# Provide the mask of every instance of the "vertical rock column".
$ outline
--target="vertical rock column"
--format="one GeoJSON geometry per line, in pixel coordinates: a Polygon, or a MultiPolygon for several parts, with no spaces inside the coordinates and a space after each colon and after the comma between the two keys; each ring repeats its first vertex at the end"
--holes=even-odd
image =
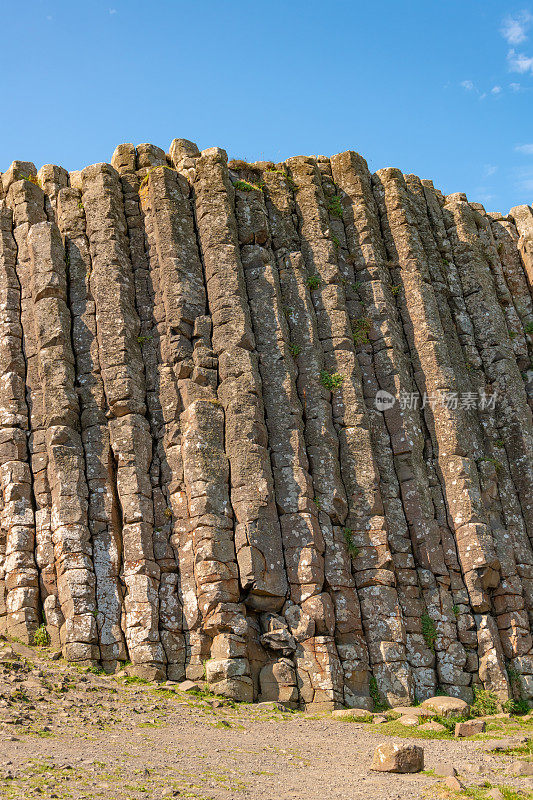
{"type": "Polygon", "coordinates": [[[388,527],[388,539],[398,578],[398,592],[406,628],[407,657],[412,669],[417,699],[433,695],[436,687],[435,656],[422,635],[422,619],[427,610],[438,634],[434,644],[437,658],[442,667],[441,682],[446,685],[456,682],[444,664],[449,661],[446,649],[444,608],[453,604],[442,602],[437,581],[447,581],[448,572],[433,504],[424,454],[425,440],[417,410],[408,407],[401,409],[399,403],[402,393],[409,397],[413,388],[401,327],[398,323],[395,296],[392,290],[380,228],[378,212],[372,192],[371,177],[364,159],[352,150],[331,157],[332,175],[338,187],[348,250],[346,272],[347,305],[354,330],[354,338],[364,380],[363,384],[381,482],[381,490],[388,527]],[[388,392],[397,402],[379,412],[376,407],[377,390],[388,392]]]}
{"type": "Polygon", "coordinates": [[[159,584],[159,616],[160,634],[167,661],[167,678],[180,681],[185,675],[186,647],[183,635],[183,610],[178,594],[180,576],[177,569],[177,553],[171,540],[177,524],[176,516],[170,512],[174,504],[169,495],[169,460],[165,449],[166,421],[170,417],[173,430],[179,432],[177,405],[175,392],[170,398],[166,381],[170,368],[167,362],[169,358],[158,329],[164,317],[158,292],[159,280],[159,267],[154,247],[149,244],[152,234],[152,219],[143,214],[141,203],[146,199],[148,175],[161,161],[160,151],[150,145],[140,145],[138,153],[132,144],[123,144],[116,148],[112,161],[121,176],[125,214],[135,290],[135,305],[140,321],[139,341],[144,368],[147,413],[152,439],[150,474],[154,512],[153,543],[154,558],[161,572],[159,584]],[[136,169],[138,163],[144,164],[140,169],[136,169]]]}
{"type": "Polygon", "coordinates": [[[473,326],[487,382],[496,394],[496,405],[498,426],[508,454],[513,477],[519,496],[526,527],[531,538],[533,529],[533,498],[530,493],[533,480],[533,441],[530,433],[532,416],[526,399],[522,381],[513,353],[503,314],[497,302],[479,237],[479,215],[464,202],[452,200],[445,206],[448,234],[454,251],[455,261],[458,267],[466,304],[473,326]]]}
{"type": "Polygon", "coordinates": [[[45,437],[48,459],[47,470],[52,502],[51,509],[52,534],[58,578],[58,594],[65,623],[61,630],[61,641],[65,656],[71,660],[89,663],[99,659],[95,613],[95,579],[92,561],[92,550],[87,522],[87,490],[84,455],[80,436],[78,399],[74,387],[75,371],[71,340],[71,322],[68,308],[65,255],[59,230],[54,223],[44,222],[32,226],[27,237],[30,254],[34,328],[38,354],[39,374],[42,382],[45,437]]]}
{"type": "MultiPolygon", "coordinates": [[[[503,439],[499,438],[496,412],[492,407],[478,408],[467,412],[470,431],[473,435],[474,455],[477,459],[485,512],[490,520],[497,554],[502,566],[502,580],[493,593],[493,605],[500,627],[500,636],[506,657],[512,660],[517,648],[520,653],[527,652],[531,646],[529,633],[514,626],[518,620],[523,628],[524,619],[521,614],[525,601],[531,604],[531,566],[533,553],[525,528],[518,497],[510,472],[503,439]]],[[[487,391],[486,381],[472,323],[466,305],[459,274],[445,224],[444,198],[434,188],[430,181],[422,181],[434,237],[442,257],[443,270],[448,287],[447,300],[441,303],[441,310],[446,302],[450,308],[447,317],[442,316],[447,331],[453,336],[456,330],[463,358],[456,351],[454,366],[460,388],[479,393],[487,391]]],[[[458,611],[457,620],[460,639],[468,649],[469,668],[474,672],[472,681],[477,682],[485,670],[478,657],[478,641],[474,619],[460,588],[456,587],[454,593],[458,611]]],[[[515,672],[528,672],[512,683],[515,696],[531,696],[530,665],[515,660],[510,663],[515,672]]],[[[508,254],[508,237],[505,233],[505,247],[501,247],[501,237],[496,237],[496,248],[505,273],[508,254]]],[[[525,281],[518,252],[513,245],[514,255],[518,261],[518,272],[525,281]]],[[[486,627],[484,637],[489,635],[492,628],[486,627]]],[[[487,246],[492,247],[488,237],[484,236],[487,246]]]]}
{"type": "MultiPolygon", "coordinates": [[[[423,243],[443,329],[446,335],[446,343],[458,388],[471,390],[477,387],[479,392],[485,389],[484,381],[476,383],[478,372],[467,367],[466,352],[461,345],[463,341],[470,355],[476,355],[478,361],[477,350],[450,242],[443,228],[435,193],[414,176],[406,176],[412,212],[423,243]]],[[[480,457],[482,453],[491,452],[493,440],[497,438],[491,412],[480,408],[475,402],[472,408],[462,411],[471,439],[472,454],[476,459],[484,516],[490,528],[496,554],[501,567],[501,572],[512,585],[519,586],[516,563],[513,550],[513,537],[506,533],[502,505],[500,501],[496,471],[490,460],[480,457]]],[[[510,324],[516,316],[506,288],[488,224],[486,221],[480,233],[480,243],[485,251],[486,261],[493,271],[494,278],[500,285],[498,290],[502,303],[508,305],[510,324]]],[[[470,669],[474,672],[472,679],[474,684],[479,682],[477,656],[470,651],[468,655],[470,669]]],[[[507,588],[501,583],[494,591],[492,597],[494,603],[507,588]]],[[[467,618],[459,602],[458,623],[470,618],[470,609],[467,618]]],[[[464,394],[458,398],[458,405],[463,406],[464,394]]],[[[501,689],[506,692],[506,680],[501,689]]]]}
{"type": "MultiPolygon", "coordinates": [[[[374,188],[381,216],[381,222],[389,256],[398,264],[404,288],[403,323],[414,363],[415,377],[420,393],[434,400],[426,404],[424,415],[438,458],[438,467],[461,564],[473,609],[479,613],[487,612],[491,606],[490,590],[498,586],[500,565],[495,550],[492,535],[484,512],[476,465],[472,456],[472,432],[467,423],[467,415],[462,408],[443,402],[442,398],[458,393],[458,388],[453,368],[453,350],[449,352],[430,275],[430,269],[404,178],[398,170],[388,169],[376,173],[374,188]]],[[[499,662],[497,684],[506,677],[499,662]]]]}
{"type": "Polygon", "coordinates": [[[236,519],[235,540],[241,586],[248,606],[255,609],[277,611],[283,606],[287,589],[280,529],[274,498],[273,480],[267,446],[267,437],[262,400],[262,388],[250,316],[233,209],[233,189],[229,179],[225,152],[215,148],[203,153],[196,163],[196,179],[194,185],[196,223],[206,276],[208,301],[213,323],[213,348],[219,359],[219,379],[218,396],[225,412],[225,447],[230,463],[231,487],[231,502],[236,519]]]}
{"type": "Polygon", "coordinates": [[[169,379],[168,390],[179,393],[181,437],[181,451],[188,512],[188,529],[194,557],[194,574],[201,629],[205,635],[212,637],[206,668],[206,679],[215,691],[238,700],[252,701],[253,687],[246,655],[246,620],[240,600],[237,565],[233,537],[233,524],[229,495],[229,466],[224,450],[224,414],[216,395],[217,381],[217,362],[211,349],[210,320],[204,315],[206,300],[202,266],[198,252],[189,197],[189,188],[185,178],[166,168],[153,169],[148,176],[143,208],[150,221],[152,244],[157,254],[158,272],[158,298],[164,313],[164,322],[161,326],[164,361],[171,369],[172,385],[169,379]]]}
{"type": "Polygon", "coordinates": [[[526,278],[531,292],[533,293],[533,209],[531,206],[523,205],[512,208],[509,213],[514,222],[519,235],[518,244],[518,248],[521,258],[526,278]]]}
{"type": "MultiPolygon", "coordinates": [[[[343,699],[341,669],[334,642],[334,609],[330,595],[324,591],[324,543],[316,506],[313,502],[313,487],[309,473],[303,431],[302,409],[296,390],[296,370],[289,346],[288,326],[284,316],[278,274],[269,245],[268,221],[262,191],[245,189],[236,191],[236,209],[242,261],[257,349],[259,353],[266,421],[268,429],[277,506],[280,514],[280,521],[291,603],[285,609],[285,616],[297,643],[295,655],[300,696],[304,704],[319,708],[331,707],[343,699]]],[[[277,647],[276,625],[284,625],[279,619],[262,619],[264,632],[260,642],[277,647]]],[[[286,650],[290,650],[290,640],[285,640],[286,650]]]]}
{"type": "MultiPolygon", "coordinates": [[[[479,214],[477,228],[481,253],[484,257],[485,262],[489,264],[492,275],[492,282],[494,293],[504,320],[512,348],[519,370],[524,370],[529,366],[530,358],[525,332],[517,309],[513,301],[513,297],[507,285],[500,255],[493,233],[490,222],[490,218],[486,215],[484,207],[479,204],[479,214]]],[[[470,204],[473,208],[478,204],[470,204]]]]}
{"type": "MultiPolygon", "coordinates": [[[[509,217],[505,217],[497,213],[489,213],[491,229],[501,264],[504,277],[511,297],[523,327],[525,331],[530,358],[533,358],[533,333],[527,333],[533,322],[533,301],[524,272],[518,248],[518,233],[515,226],[509,217]]],[[[530,406],[533,398],[530,396],[530,406]]]]}
{"type": "MultiPolygon", "coordinates": [[[[495,616],[504,655],[509,661],[512,673],[522,673],[521,679],[513,681],[512,687],[515,694],[530,697],[528,687],[531,683],[531,669],[525,669],[527,659],[531,662],[532,639],[529,620],[525,607],[531,584],[533,553],[523,523],[519,500],[511,476],[504,441],[499,438],[499,415],[497,409],[488,409],[480,417],[486,436],[488,457],[480,459],[478,463],[485,505],[490,516],[497,554],[502,566],[502,580],[493,597],[495,616]]],[[[493,294],[502,313],[518,369],[523,369],[528,366],[530,358],[528,352],[526,338],[519,310],[524,300],[517,291],[516,303],[507,286],[503,265],[501,239],[496,245],[489,219],[485,214],[482,206],[479,210],[477,229],[482,258],[491,266],[493,294]]]]}
{"type": "MultiPolygon", "coordinates": [[[[191,376],[195,362],[210,368],[216,365],[216,356],[214,362],[208,361],[212,352],[210,346],[211,322],[209,318],[197,318],[193,330],[190,323],[185,324],[186,336],[179,324],[173,327],[174,312],[179,321],[184,297],[175,310],[170,309],[168,317],[164,300],[161,279],[161,271],[154,227],[154,210],[148,188],[150,177],[147,173],[140,189],[140,193],[150,266],[150,276],[155,294],[159,356],[161,360],[159,375],[162,414],[164,429],[162,444],[163,450],[161,460],[163,472],[167,474],[168,511],[171,539],[179,569],[177,575],[177,589],[183,613],[183,630],[185,646],[186,676],[193,680],[205,675],[205,663],[209,656],[212,640],[203,629],[198,599],[198,590],[195,572],[195,554],[189,522],[189,509],[185,483],[182,446],[183,434],[180,416],[183,411],[183,404],[177,381],[191,376]]],[[[195,153],[200,154],[193,144],[189,143],[195,153]]],[[[233,531],[233,522],[229,521],[229,530],[233,531]]],[[[169,149],[174,153],[174,141],[169,149]]],[[[186,195],[190,194],[189,186],[186,195]]]]}
{"type": "Polygon", "coordinates": [[[45,193],[45,210],[49,221],[57,221],[57,207],[60,190],[69,186],[69,176],[67,171],[58,165],[47,164],[42,166],[37,175],[37,178],[41,187],[45,193]]]}
{"type": "Polygon", "coordinates": [[[26,366],[26,399],[30,416],[30,433],[28,444],[31,461],[32,485],[35,504],[35,559],[39,573],[39,585],[44,618],[51,643],[56,647],[60,645],[60,630],[64,622],[58,596],[57,575],[51,525],[51,495],[47,469],[48,457],[45,436],[45,419],[42,383],[39,372],[38,349],[34,325],[30,257],[28,237],[31,226],[46,221],[44,192],[36,183],[34,165],[15,162],[3,177],[4,188],[7,192],[6,202],[12,208],[14,226],[13,233],[17,246],[16,272],[21,292],[21,310],[20,317],[23,333],[23,349],[26,366]],[[22,180],[17,180],[21,173],[29,177],[22,180]]]}
{"type": "Polygon", "coordinates": [[[277,262],[283,308],[290,334],[290,345],[297,371],[296,386],[303,414],[305,444],[313,486],[314,501],[319,511],[319,519],[325,546],[324,577],[334,603],[335,641],[343,672],[344,702],[350,706],[370,708],[368,669],[368,653],[362,629],[359,603],[351,570],[351,562],[346,540],[339,523],[346,518],[347,510],[346,496],[340,473],[338,455],[338,441],[333,424],[331,408],[326,392],[316,380],[323,370],[324,364],[308,282],[308,274],[300,250],[300,240],[295,226],[296,212],[291,186],[293,182],[283,165],[282,169],[270,168],[263,172],[270,229],[277,262]]]}
{"type": "Polygon", "coordinates": [[[25,642],[30,642],[39,623],[39,601],[38,574],[34,558],[35,532],[31,477],[26,440],[28,425],[28,409],[26,403],[26,367],[23,350],[21,318],[21,287],[15,270],[17,251],[12,232],[13,213],[0,200],[0,462],[0,485],[1,499],[0,524],[1,529],[0,608],[0,630],[25,642]]]}
{"type": "MultiPolygon", "coordinates": [[[[446,395],[457,391],[434,293],[431,284],[422,244],[409,210],[407,192],[402,174],[393,168],[376,173],[374,188],[382,220],[382,226],[389,256],[399,264],[404,287],[405,306],[402,310],[403,322],[414,363],[416,379],[420,392],[436,398],[441,393],[446,395]]],[[[487,589],[496,587],[499,577],[499,569],[490,532],[484,521],[476,466],[470,455],[468,432],[460,410],[435,401],[433,409],[427,405],[425,411],[426,422],[439,451],[439,464],[462,565],[473,606],[485,610],[491,605],[487,589]]]]}
{"type": "MultiPolygon", "coordinates": [[[[459,272],[467,309],[472,322],[482,369],[475,373],[480,390],[496,394],[495,411],[481,416],[492,446],[504,444],[524,523],[531,537],[532,509],[530,487],[532,482],[533,446],[530,433],[531,415],[516,362],[513,341],[509,335],[504,314],[498,302],[498,289],[486,264],[498,257],[487,251],[487,237],[479,233],[487,223],[480,213],[461,199],[449,198],[443,211],[459,272]]],[[[531,553],[523,547],[520,525],[516,529],[513,518],[514,514],[508,491],[501,496],[507,507],[506,530],[502,524],[496,532],[497,547],[501,554],[503,580],[494,597],[494,602],[501,641],[509,658],[520,658],[531,646],[528,620],[522,610],[523,604],[521,581],[516,570],[528,581],[531,577],[531,553]]],[[[496,624],[495,620],[480,618],[478,635],[480,652],[480,676],[485,683],[490,682],[503,695],[507,689],[507,675],[496,674],[492,658],[482,653],[487,638],[496,624]]],[[[500,463],[495,457],[496,453],[490,458],[481,458],[479,466],[480,474],[488,476],[496,490],[507,476],[507,468],[499,475],[500,463]]],[[[531,673],[531,660],[529,656],[529,669],[524,662],[521,669],[523,673],[531,673]]]]}
{"type": "Polygon", "coordinates": [[[126,587],[124,624],[129,655],[137,673],[154,678],[164,675],[165,655],[160,641],[158,591],[160,571],[155,561],[153,549],[153,514],[152,491],[149,472],[152,456],[152,441],[146,417],[144,373],[139,343],[139,319],[135,310],[133,279],[126,232],[122,193],[118,174],[109,164],[98,164],[87,168],[82,172],[83,197],[92,262],[91,287],[96,305],[96,323],[102,375],[109,415],[110,442],[116,465],[117,490],[122,519],[123,559],[123,580],[126,587]]]}
{"type": "MultiPolygon", "coordinates": [[[[360,600],[372,668],[380,691],[391,703],[409,702],[413,692],[412,676],[406,658],[404,625],[396,588],[396,578],[387,535],[387,528],[370,434],[370,428],[361,383],[361,374],[355,353],[342,278],[338,268],[336,243],[331,239],[326,205],[317,164],[312,158],[290,158],[287,163],[297,187],[295,196],[300,223],[300,236],[302,251],[310,275],[314,275],[318,284],[312,294],[317,320],[317,329],[324,355],[327,376],[341,376],[332,396],[333,418],[338,437],[341,472],[348,499],[349,513],[345,522],[351,542],[359,551],[354,563],[356,583],[360,600]]],[[[324,374],[316,377],[324,383],[324,374]]]]}
{"type": "Polygon", "coordinates": [[[85,230],[85,214],[80,190],[68,187],[60,190],[57,202],[58,225],[63,236],[67,260],[68,299],[72,320],[72,344],[76,369],[76,384],[80,405],[80,415],[88,491],[88,521],[92,544],[93,563],[96,580],[96,617],[101,661],[105,670],[111,672],[115,670],[119,661],[125,661],[127,657],[123,633],[121,629],[122,595],[119,578],[122,544],[118,515],[115,480],[106,414],[107,408],[100,366],[98,342],[96,332],[95,305],[90,286],[92,267],[88,241],[85,230]]]}

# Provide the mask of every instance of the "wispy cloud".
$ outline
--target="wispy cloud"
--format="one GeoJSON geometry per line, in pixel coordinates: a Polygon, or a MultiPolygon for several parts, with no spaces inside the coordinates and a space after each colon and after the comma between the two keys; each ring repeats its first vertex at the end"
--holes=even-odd
{"type": "Polygon", "coordinates": [[[518,170],[516,174],[517,176],[517,180],[516,185],[519,190],[526,192],[533,192],[533,169],[527,168],[522,170],[518,170]]]}
{"type": "Polygon", "coordinates": [[[529,11],[525,10],[516,15],[506,17],[503,22],[500,30],[503,37],[510,45],[516,45],[524,42],[527,38],[527,32],[533,20],[533,17],[529,11]]]}
{"type": "Polygon", "coordinates": [[[509,87],[513,93],[516,93],[520,91],[521,87],[520,83],[516,83],[514,82],[509,84],[509,87]]]}
{"type": "Polygon", "coordinates": [[[533,143],[529,143],[531,144],[524,144],[515,146],[515,151],[524,154],[529,155],[533,155],[533,143]]]}
{"type": "Polygon", "coordinates": [[[118,11],[114,8],[110,8],[109,10],[109,14],[112,15],[116,14],[117,12],[118,11]]]}
{"type": "Polygon", "coordinates": [[[495,200],[496,196],[492,193],[485,187],[477,187],[474,193],[476,198],[476,201],[484,204],[488,204],[495,200]]]}
{"type": "Polygon", "coordinates": [[[508,54],[507,59],[508,59],[509,71],[516,72],[523,74],[530,72],[533,74],[533,58],[522,53],[518,53],[513,49],[511,49],[508,54]]]}
{"type": "Polygon", "coordinates": [[[460,83],[461,87],[467,91],[472,91],[476,88],[475,87],[474,83],[470,80],[465,80],[460,83]]]}
{"type": "Polygon", "coordinates": [[[502,91],[502,87],[498,85],[496,85],[491,89],[491,93],[494,95],[499,95],[502,91]]]}
{"type": "Polygon", "coordinates": [[[492,176],[493,175],[497,172],[498,168],[497,166],[489,164],[484,165],[484,175],[488,177],[492,176]]]}

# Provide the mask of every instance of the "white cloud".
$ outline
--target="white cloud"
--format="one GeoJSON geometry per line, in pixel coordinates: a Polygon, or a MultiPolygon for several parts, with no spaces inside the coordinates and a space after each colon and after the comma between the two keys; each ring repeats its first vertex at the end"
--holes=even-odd
{"type": "Polygon", "coordinates": [[[515,170],[514,173],[516,180],[516,187],[519,191],[526,192],[533,192],[533,168],[529,167],[525,168],[520,168],[515,170]]]}
{"type": "Polygon", "coordinates": [[[504,19],[500,32],[507,42],[511,45],[515,45],[524,42],[527,38],[527,32],[533,19],[532,15],[528,11],[524,10],[515,16],[510,16],[504,19]]]}
{"type": "Polygon", "coordinates": [[[467,91],[471,91],[475,89],[474,83],[470,80],[465,80],[460,83],[461,84],[459,85],[467,91]]]}
{"type": "Polygon", "coordinates": [[[495,174],[497,172],[498,168],[497,166],[489,164],[488,164],[484,166],[484,173],[486,177],[491,176],[495,174]]]}
{"type": "Polygon", "coordinates": [[[497,95],[501,93],[502,91],[502,87],[498,85],[496,85],[491,89],[491,93],[494,95],[497,95]]]}
{"type": "Polygon", "coordinates": [[[513,48],[509,52],[507,57],[510,71],[523,74],[529,72],[533,73],[533,57],[530,57],[522,53],[517,53],[513,48]]]}
{"type": "Polygon", "coordinates": [[[495,198],[497,196],[490,192],[489,188],[482,186],[480,186],[475,189],[474,194],[476,201],[485,204],[491,203],[495,198]]]}
{"type": "Polygon", "coordinates": [[[519,180],[518,184],[518,188],[524,191],[529,192],[533,192],[533,176],[529,177],[525,176],[519,180]]]}
{"type": "Polygon", "coordinates": [[[515,93],[519,92],[521,87],[520,83],[516,83],[512,82],[514,83],[510,83],[509,86],[512,92],[515,93]]]}
{"type": "Polygon", "coordinates": [[[516,152],[519,152],[523,154],[529,155],[533,155],[533,142],[532,144],[528,144],[518,145],[514,148],[516,152]]]}

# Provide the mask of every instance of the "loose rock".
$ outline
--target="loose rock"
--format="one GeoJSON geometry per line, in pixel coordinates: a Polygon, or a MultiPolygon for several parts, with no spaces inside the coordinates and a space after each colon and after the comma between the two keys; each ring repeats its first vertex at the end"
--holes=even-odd
{"type": "Polygon", "coordinates": [[[424,767],[424,753],[423,748],[415,745],[404,745],[388,743],[377,746],[371,765],[371,769],[375,771],[401,773],[413,773],[420,772],[424,767]]]}

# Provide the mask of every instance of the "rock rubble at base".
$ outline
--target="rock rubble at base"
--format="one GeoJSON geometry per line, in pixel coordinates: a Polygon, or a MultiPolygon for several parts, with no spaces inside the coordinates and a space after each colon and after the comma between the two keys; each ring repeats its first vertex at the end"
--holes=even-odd
{"type": "Polygon", "coordinates": [[[363,158],[352,150],[330,157],[295,157],[281,163],[228,161],[226,151],[175,138],[167,152],[151,144],[118,146],[111,160],[77,172],[15,160],[0,179],[0,631],[31,644],[38,630],[70,660],[152,680],[205,681],[214,692],[236,700],[280,703],[292,708],[372,710],[376,702],[394,706],[415,723],[423,712],[410,704],[432,698],[431,713],[459,715],[479,686],[499,697],[533,700],[533,459],[531,413],[533,406],[533,209],[519,205],[504,218],[457,194],[444,197],[431,182],[387,168],[371,175],[363,158]],[[395,403],[376,404],[377,392],[392,394],[395,403]],[[433,699],[439,687],[450,697],[433,699]]]}

